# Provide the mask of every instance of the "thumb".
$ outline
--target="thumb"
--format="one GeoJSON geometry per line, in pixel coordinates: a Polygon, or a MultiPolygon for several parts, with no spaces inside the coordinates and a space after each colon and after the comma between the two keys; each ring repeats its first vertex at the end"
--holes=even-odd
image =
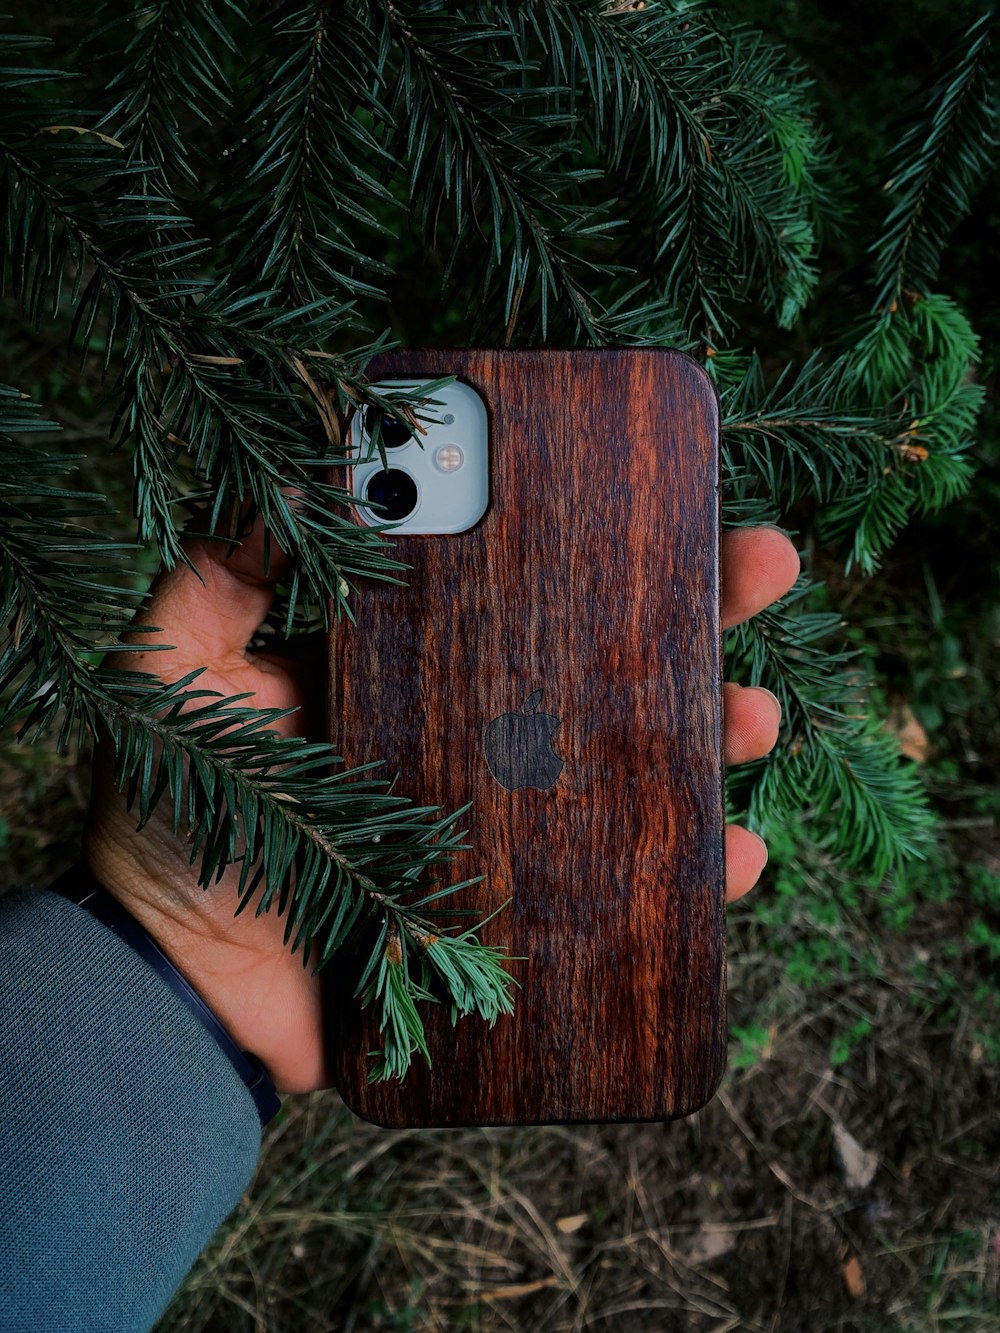
{"type": "MultiPolygon", "coordinates": [[[[174,649],[168,674],[175,676],[194,666],[213,664],[234,654],[244,654],[250,639],[264,619],[274,599],[275,586],[291,569],[291,559],[270,539],[269,560],[265,560],[265,527],[258,514],[250,531],[235,544],[191,534],[182,544],[189,562],[161,572],[153,581],[146,605],[136,618],[139,623],[160,628],[155,635],[132,632],[124,640],[154,647],[170,644],[174,649]]],[[[156,662],[157,652],[137,666],[163,676],[166,663],[156,662]]]]}

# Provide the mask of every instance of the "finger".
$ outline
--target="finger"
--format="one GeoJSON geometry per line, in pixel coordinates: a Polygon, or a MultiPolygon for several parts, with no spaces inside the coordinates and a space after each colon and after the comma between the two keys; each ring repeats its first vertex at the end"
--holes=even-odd
{"type": "Polygon", "coordinates": [[[766,844],[759,836],[740,826],[726,825],[726,902],[735,902],[751,890],[757,882],[767,862],[768,856],[766,844]]]}
{"type": "Polygon", "coordinates": [[[800,569],[799,557],[789,539],[773,527],[739,528],[723,535],[721,551],[722,610],[723,627],[727,629],[748,619],[783,596],[793,586],[800,569]]]}
{"type": "Polygon", "coordinates": [[[764,756],[772,750],[777,740],[781,717],[781,706],[775,695],[763,687],[743,687],[727,682],[723,687],[724,741],[724,758],[727,765],[746,763],[764,756]]]}
{"type": "MultiPolygon", "coordinates": [[[[266,616],[274,597],[275,586],[291,566],[288,558],[271,538],[268,561],[265,557],[265,528],[259,514],[251,530],[236,544],[189,535],[183,545],[191,565],[181,564],[156,576],[147,603],[137,618],[140,623],[159,627],[160,633],[142,637],[142,642],[154,645],[177,645],[170,666],[172,675],[184,663],[210,664],[218,662],[233,654],[244,654],[248,642],[266,616]]],[[[157,671],[158,666],[151,655],[142,667],[157,671]]]]}

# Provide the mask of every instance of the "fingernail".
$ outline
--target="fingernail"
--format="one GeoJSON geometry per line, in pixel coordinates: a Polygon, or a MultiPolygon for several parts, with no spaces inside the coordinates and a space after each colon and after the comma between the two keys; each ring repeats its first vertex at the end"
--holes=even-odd
{"type": "Polygon", "coordinates": [[[757,833],[751,831],[753,835],[760,844],[764,853],[764,867],[768,863],[769,856],[767,845],[763,838],[757,833]]]}
{"type": "Polygon", "coordinates": [[[771,699],[776,710],[779,724],[782,717],[782,707],[780,701],[774,693],[765,687],[761,686],[751,686],[752,689],[765,695],[771,699]]]}

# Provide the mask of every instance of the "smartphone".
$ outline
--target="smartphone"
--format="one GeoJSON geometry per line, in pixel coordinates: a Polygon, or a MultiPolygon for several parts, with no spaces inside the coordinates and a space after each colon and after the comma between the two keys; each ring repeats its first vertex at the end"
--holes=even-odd
{"type": "Polygon", "coordinates": [[[453,1024],[446,1004],[425,1006],[431,1066],[418,1057],[402,1082],[369,1083],[370,1053],[380,1045],[375,1023],[354,998],[348,972],[335,1005],[332,1055],[338,1089],[355,1113],[384,1126],[446,1126],[661,1120],[687,1115],[709,1100],[723,1074],[726,1048],[724,824],[721,698],[719,411],[714,385],[696,361],[667,349],[441,351],[389,353],[368,368],[372,383],[390,388],[456,378],[433,395],[438,403],[419,443],[388,429],[384,462],[365,443],[364,413],[350,424],[359,521],[393,518],[393,555],[407,564],[406,586],[364,582],[355,601],[356,624],[339,623],[331,636],[331,735],[348,765],[384,760],[384,777],[419,804],[453,809],[468,804],[468,848],[454,864],[454,881],[483,876],[460,900],[483,921],[482,941],[506,948],[516,982],[515,1013],[492,1026],[471,1016],[453,1024]]]}

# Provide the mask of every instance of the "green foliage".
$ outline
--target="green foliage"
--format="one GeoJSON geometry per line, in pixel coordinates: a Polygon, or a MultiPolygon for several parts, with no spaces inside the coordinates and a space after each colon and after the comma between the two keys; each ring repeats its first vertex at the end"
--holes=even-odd
{"type": "MultiPolygon", "coordinates": [[[[118,13],[83,40],[82,51],[86,58],[96,49],[115,53],[116,71],[108,81],[107,92],[116,98],[95,127],[114,137],[127,154],[127,165],[141,168],[140,189],[168,195],[173,187],[198,189],[199,176],[185,127],[192,115],[205,126],[232,114],[231,88],[221,54],[233,55],[247,19],[242,6],[230,0],[220,5],[197,0],[162,1],[138,7],[118,8],[118,13]],[[176,96],[177,88],[184,88],[183,101],[176,96]]],[[[103,5],[104,13],[114,7],[103,5]]]]}
{"type": "Polygon", "coordinates": [[[996,1299],[995,1288],[987,1276],[981,1278],[973,1262],[980,1254],[989,1255],[994,1243],[989,1233],[971,1229],[953,1231],[937,1245],[926,1278],[926,1298],[927,1310],[938,1326],[946,1321],[951,1328],[967,1329],[972,1333],[996,1323],[1000,1315],[1000,1301],[996,1299]],[[946,1284],[945,1275],[948,1269],[970,1273],[958,1292],[945,1297],[946,1284]]]}
{"type": "Polygon", "coordinates": [[[737,1044],[730,1050],[728,1064],[733,1068],[750,1068],[762,1062],[770,1052],[773,1034],[759,1023],[744,1027],[734,1025],[730,1026],[730,1039],[737,1044]]]}
{"type": "Polygon", "coordinates": [[[828,537],[851,540],[848,569],[856,562],[866,574],[877,570],[881,553],[889,547],[914,512],[929,514],[966,492],[973,470],[967,455],[984,394],[982,388],[969,379],[970,368],[979,360],[979,342],[965,316],[949,298],[935,293],[923,299],[911,294],[893,309],[861,322],[858,338],[846,364],[846,385],[851,394],[899,405],[896,417],[890,423],[877,466],[868,469],[866,483],[829,506],[824,516],[824,531],[828,537]]]}
{"type": "Polygon", "coordinates": [[[847,1062],[855,1051],[872,1032],[872,1022],[867,1019],[861,1019],[847,1030],[837,1036],[831,1044],[830,1057],[831,1066],[836,1067],[847,1062]]]}
{"type": "Polygon", "coordinates": [[[899,430],[885,451],[882,468],[870,474],[867,486],[835,502],[825,516],[827,534],[853,541],[850,560],[869,574],[914,511],[930,513],[965,491],[972,475],[966,454],[983,395],[968,374],[979,358],[979,343],[964,314],[947,296],[932,291],[944,248],[958,221],[969,211],[971,194],[994,165],[996,107],[989,61],[996,16],[991,11],[977,18],[942,57],[936,79],[915,94],[903,120],[885,189],[894,202],[874,245],[874,313],[849,334],[852,349],[848,354],[851,387],[878,403],[897,406],[899,430]]]}
{"type": "Polygon", "coordinates": [[[444,816],[408,803],[361,770],[330,771],[339,761],[328,746],[280,736],[272,728],[284,713],[241,706],[243,697],[227,698],[197,687],[198,671],[166,686],[152,676],[114,668],[114,654],[128,647],[115,641],[141,596],[126,588],[111,589],[101,576],[119,576],[129,545],[104,541],[80,521],[100,515],[100,498],[51,485],[48,480],[75,461],[36,454],[10,437],[50,429],[13,390],[0,388],[0,603],[8,629],[0,662],[0,726],[18,720],[20,738],[34,738],[57,726],[59,749],[86,732],[102,731],[115,751],[115,779],[143,827],[161,798],[171,800],[173,831],[185,835],[205,887],[228,865],[240,863],[237,913],[256,901],[256,914],[274,909],[285,916],[285,943],[305,956],[314,939],[322,943],[317,965],[326,964],[363,920],[381,920],[379,985],[386,1040],[385,1074],[404,1074],[413,1050],[425,1051],[421,1022],[412,999],[431,997],[386,962],[385,939],[405,934],[422,956],[424,973],[439,978],[452,997],[457,1015],[475,1011],[491,1022],[510,1009],[509,980],[499,951],[479,946],[472,932],[436,938],[424,909],[465,887],[455,883],[412,905],[413,880],[462,849],[457,814],[444,816]],[[100,664],[99,646],[111,664],[100,664]]]}
{"type": "MultiPolygon", "coordinates": [[[[238,906],[282,912],[290,948],[319,942],[324,960],[364,927],[374,944],[360,993],[378,1012],[385,1042],[375,1073],[400,1077],[424,1044],[419,1005],[434,998],[493,1020],[511,1005],[505,963],[472,932],[434,935],[434,903],[464,886],[434,883],[461,845],[456,815],[414,809],[360,772],[332,771],[328,748],[275,737],[276,716],[204,692],[194,675],[173,686],[114,669],[118,635],[139,604],[129,569],[139,560],[181,561],[184,516],[199,512],[210,536],[231,541],[238,517],[257,512],[294,564],[279,615],[286,633],[349,616],[356,586],[402,576],[379,531],[351,522],[348,495],[329,476],[342,463],[341,418],[368,402],[411,424],[428,403],[373,393],[363,369],[415,303],[431,336],[499,345],[673,343],[703,358],[722,395],[726,522],[815,521],[860,572],[871,573],[914,513],[929,514],[967,490],[972,474],[969,447],[982,394],[972,379],[979,343],[961,308],[937,287],[940,258],[990,164],[995,115],[988,80],[992,18],[978,17],[948,52],[898,130],[868,291],[851,298],[870,310],[821,350],[807,332],[827,239],[850,219],[807,76],[779,46],[708,5],[572,0],[446,6],[441,0],[252,6],[183,3],[108,4],[74,53],[8,32],[0,74],[0,230],[5,288],[36,328],[72,319],[71,350],[102,365],[115,414],[112,432],[133,463],[134,546],[102,537],[103,499],[73,489],[74,459],[40,453],[29,438],[44,426],[12,388],[0,398],[3,716],[28,740],[53,732],[62,747],[103,726],[116,739],[119,781],[143,821],[166,798],[206,885],[245,848],[238,906]],[[745,332],[767,339],[794,329],[793,362],[782,372],[745,332]]],[[[867,709],[863,666],[843,647],[840,622],[805,579],[785,603],[729,636],[728,669],[775,691],[784,708],[783,748],[733,779],[730,806],[770,837],[806,806],[803,838],[862,873],[879,876],[926,852],[930,827],[919,779],[867,709]]],[[[789,960],[807,972],[840,967],[832,933],[829,958],[789,960]]]]}
{"type": "Polygon", "coordinates": [[[942,251],[957,221],[969,211],[971,191],[992,167],[995,142],[995,97],[989,56],[996,15],[991,11],[982,14],[943,54],[936,79],[915,95],[891,160],[884,189],[894,203],[875,244],[875,308],[884,308],[899,300],[907,287],[928,296],[938,271],[942,251]]]}
{"type": "Polygon", "coordinates": [[[874,956],[867,948],[859,954],[857,941],[871,933],[858,927],[863,904],[855,877],[840,873],[837,864],[815,848],[807,813],[800,811],[769,832],[769,861],[772,892],[752,903],[752,917],[769,930],[773,951],[781,962],[784,975],[798,995],[845,980],[857,971],[867,971],[874,963],[874,956]]]}
{"type": "Polygon", "coordinates": [[[817,649],[836,635],[841,622],[834,613],[798,609],[809,588],[802,580],[779,607],[767,610],[730,633],[727,661],[732,672],[749,683],[765,685],[778,695],[788,739],[787,749],[745,766],[729,781],[730,800],[747,809],[750,826],[769,840],[779,834],[803,807],[823,811],[822,827],[810,829],[810,840],[852,867],[867,868],[876,878],[925,850],[930,832],[920,781],[913,765],[900,765],[896,743],[879,722],[862,711],[865,678],[853,652],[830,645],[824,652],[817,649]]]}
{"type": "Polygon", "coordinates": [[[218,195],[246,239],[229,269],[235,283],[251,292],[262,279],[276,296],[294,308],[318,301],[327,308],[337,293],[346,301],[359,296],[382,297],[381,285],[390,270],[374,254],[376,243],[361,252],[352,232],[377,243],[392,233],[379,219],[376,210],[395,201],[380,176],[397,167],[379,132],[394,123],[379,99],[387,50],[379,35],[349,5],[334,14],[329,5],[275,5],[262,22],[270,37],[257,63],[248,71],[244,86],[250,104],[241,107],[242,145],[224,150],[232,159],[218,195]]]}

